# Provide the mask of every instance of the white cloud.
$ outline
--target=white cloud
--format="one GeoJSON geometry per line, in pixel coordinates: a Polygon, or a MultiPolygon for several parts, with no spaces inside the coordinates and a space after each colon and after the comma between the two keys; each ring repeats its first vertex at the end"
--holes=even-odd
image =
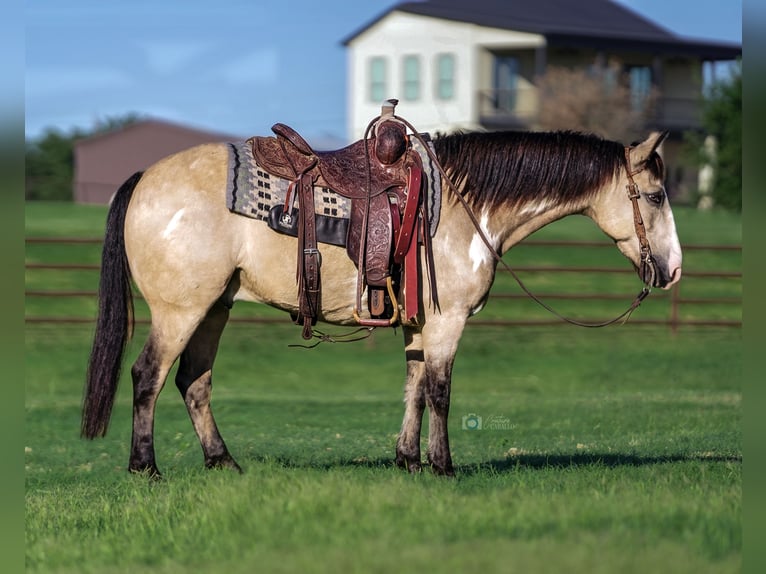
{"type": "Polygon", "coordinates": [[[65,93],[88,92],[100,89],[107,89],[124,88],[133,85],[132,79],[127,73],[113,68],[91,67],[49,67],[39,67],[26,69],[25,79],[26,97],[58,96],[65,93]]]}
{"type": "Polygon", "coordinates": [[[144,51],[148,65],[152,71],[163,75],[176,71],[193,62],[210,49],[210,44],[203,42],[180,42],[156,41],[154,42],[144,42],[141,47],[144,51]]]}
{"type": "Polygon", "coordinates": [[[278,69],[279,55],[276,48],[266,48],[249,53],[220,67],[217,74],[228,83],[235,86],[268,85],[275,85],[278,80],[278,69]]]}

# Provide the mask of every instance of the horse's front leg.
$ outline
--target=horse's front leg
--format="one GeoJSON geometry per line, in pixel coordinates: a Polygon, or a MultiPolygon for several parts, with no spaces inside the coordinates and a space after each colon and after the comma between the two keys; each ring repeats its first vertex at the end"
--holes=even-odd
{"type": "Polygon", "coordinates": [[[414,328],[404,327],[405,347],[407,366],[407,378],[405,390],[405,412],[396,448],[396,463],[399,467],[404,468],[413,473],[421,471],[421,461],[420,440],[423,414],[425,409],[425,365],[421,333],[414,328]]]}
{"type": "Polygon", "coordinates": [[[425,390],[426,402],[429,408],[429,432],[427,458],[430,465],[435,473],[450,476],[454,475],[454,471],[450,451],[448,432],[448,419],[450,402],[451,380],[453,358],[445,362],[441,361],[426,364],[426,379],[425,390]]]}
{"type": "Polygon", "coordinates": [[[448,431],[448,420],[450,401],[452,371],[458,342],[462,332],[465,320],[449,320],[441,315],[440,320],[424,326],[423,335],[425,366],[425,398],[429,411],[429,430],[427,460],[436,474],[454,476],[454,471],[450,451],[448,431]]]}

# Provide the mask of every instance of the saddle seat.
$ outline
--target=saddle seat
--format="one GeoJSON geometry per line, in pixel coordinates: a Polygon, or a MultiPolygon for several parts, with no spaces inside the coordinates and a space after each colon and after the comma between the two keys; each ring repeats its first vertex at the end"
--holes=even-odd
{"type": "MultiPolygon", "coordinates": [[[[326,187],[347,198],[354,199],[363,199],[377,196],[393,187],[403,187],[407,185],[407,168],[411,163],[411,157],[403,151],[400,157],[391,164],[385,164],[373,158],[372,154],[378,140],[378,135],[366,140],[362,139],[340,149],[332,151],[316,151],[292,128],[280,122],[271,127],[277,137],[261,137],[253,138],[253,154],[258,164],[271,174],[291,180],[304,173],[311,175],[316,185],[326,187]]],[[[397,137],[395,132],[388,130],[390,134],[387,138],[391,140],[397,137]]]]}
{"type": "Polygon", "coordinates": [[[263,169],[271,174],[291,181],[284,206],[276,206],[293,227],[294,200],[298,199],[298,261],[299,309],[296,322],[303,322],[303,338],[310,339],[319,309],[321,255],[317,247],[313,192],[314,186],[325,187],[351,200],[351,211],[346,240],[347,253],[358,269],[356,319],[363,326],[389,326],[399,322],[399,310],[395,290],[404,291],[405,320],[413,319],[417,314],[417,249],[410,248],[417,243],[416,223],[425,221],[420,215],[422,167],[420,157],[411,147],[404,124],[393,115],[396,100],[389,100],[384,104],[381,116],[371,123],[364,138],[336,151],[315,151],[295,130],[279,122],[271,128],[277,137],[252,137],[252,149],[255,160],[263,169]],[[359,313],[362,292],[367,288],[370,318],[362,319],[359,313]]]}

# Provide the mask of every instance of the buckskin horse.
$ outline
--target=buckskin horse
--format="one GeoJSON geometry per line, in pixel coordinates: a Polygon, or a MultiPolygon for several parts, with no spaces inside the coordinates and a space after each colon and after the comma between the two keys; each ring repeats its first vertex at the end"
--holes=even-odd
{"type": "MultiPolygon", "coordinates": [[[[487,300],[501,255],[536,230],[571,213],[589,216],[632,263],[646,287],[669,288],[681,278],[682,254],[664,184],[665,168],[659,150],[666,134],[656,133],[630,147],[592,135],[569,132],[465,132],[435,136],[432,148],[444,173],[440,219],[429,246],[417,243],[419,266],[423,285],[433,282],[439,305],[421,287],[417,318],[401,318],[406,360],[405,411],[395,453],[396,465],[412,472],[421,470],[420,434],[425,408],[429,411],[427,462],[436,474],[454,475],[448,437],[448,417],[453,363],[467,318],[479,312],[487,300]]],[[[197,146],[166,158],[128,179],[114,195],[107,218],[99,293],[99,310],[83,402],[82,435],[88,439],[106,435],[126,344],[133,331],[131,277],[151,309],[151,326],[148,338],[131,371],[133,384],[133,428],[128,470],[160,477],[155,458],[153,430],[156,401],[172,366],[181,357],[175,381],[182,396],[203,451],[205,466],[241,469],[224,444],[211,411],[212,369],[220,338],[235,300],[263,303],[296,315],[299,311],[297,238],[274,232],[265,222],[232,213],[225,203],[227,143],[197,146]]],[[[357,325],[358,268],[342,246],[321,243],[321,297],[315,314],[319,321],[337,325],[357,325]]]]}

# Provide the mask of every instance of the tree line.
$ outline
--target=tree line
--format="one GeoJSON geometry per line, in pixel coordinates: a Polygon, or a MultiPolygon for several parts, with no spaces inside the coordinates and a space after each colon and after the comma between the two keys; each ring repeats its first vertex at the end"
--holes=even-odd
{"type": "Polygon", "coordinates": [[[69,201],[73,200],[74,158],[74,145],[78,140],[125,127],[142,119],[138,114],[131,113],[123,116],[111,117],[99,121],[94,128],[87,130],[78,127],[65,132],[55,128],[47,128],[39,137],[25,141],[25,200],[48,200],[69,201]]]}

